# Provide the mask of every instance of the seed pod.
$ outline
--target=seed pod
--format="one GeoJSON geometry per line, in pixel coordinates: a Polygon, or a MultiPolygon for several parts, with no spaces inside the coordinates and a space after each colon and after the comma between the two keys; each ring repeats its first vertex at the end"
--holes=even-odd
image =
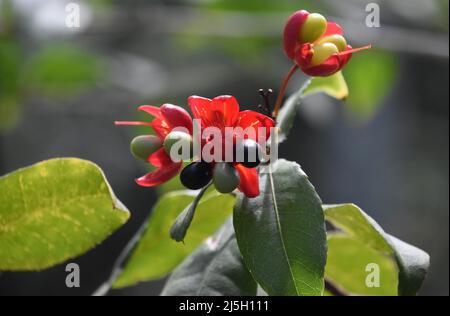
{"type": "Polygon", "coordinates": [[[229,193],[233,191],[238,187],[240,180],[239,175],[237,171],[231,164],[224,162],[217,162],[214,168],[213,175],[213,182],[215,187],[218,192],[223,193],[229,193]]]}
{"type": "Polygon", "coordinates": [[[143,159],[141,160],[147,161],[148,157],[162,147],[162,142],[157,136],[151,135],[142,135],[134,138],[131,143],[130,146],[131,153],[138,159],[143,159]]]}
{"type": "Polygon", "coordinates": [[[211,181],[212,177],[212,169],[209,163],[201,161],[199,162],[194,162],[185,167],[182,171],[180,175],[180,179],[183,185],[187,188],[192,190],[196,190],[200,189],[204,187],[211,181]]]}
{"type": "Polygon", "coordinates": [[[235,157],[235,161],[240,163],[247,168],[254,168],[259,166],[260,162],[261,150],[260,145],[256,142],[250,139],[246,139],[236,145],[235,157]]]}
{"type": "Polygon", "coordinates": [[[173,131],[167,135],[164,141],[163,145],[167,154],[175,161],[184,160],[189,160],[192,156],[192,151],[193,143],[192,136],[184,132],[178,131],[173,131]],[[172,157],[173,155],[178,157],[172,157]]]}

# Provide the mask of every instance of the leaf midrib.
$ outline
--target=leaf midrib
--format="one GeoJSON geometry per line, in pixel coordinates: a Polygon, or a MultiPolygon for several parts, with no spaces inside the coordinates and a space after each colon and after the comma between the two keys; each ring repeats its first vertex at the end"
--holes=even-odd
{"type": "Polygon", "coordinates": [[[271,191],[275,213],[277,221],[278,230],[280,237],[281,242],[283,251],[289,270],[295,289],[297,295],[300,295],[295,279],[293,271],[291,265],[289,257],[287,253],[286,246],[285,246],[283,233],[281,227],[281,222],[280,222],[278,206],[275,192],[274,179],[273,181],[272,170],[270,166],[269,168],[269,175],[271,191]]]}

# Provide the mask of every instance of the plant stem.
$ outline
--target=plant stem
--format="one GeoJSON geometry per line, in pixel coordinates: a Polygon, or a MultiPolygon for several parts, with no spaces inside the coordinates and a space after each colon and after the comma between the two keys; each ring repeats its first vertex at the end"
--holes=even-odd
{"type": "Polygon", "coordinates": [[[108,293],[119,276],[128,260],[135,249],[136,249],[138,242],[147,228],[151,214],[146,217],[143,223],[135,234],[122,251],[119,256],[116,260],[111,271],[110,276],[107,281],[102,284],[93,294],[92,296],[104,296],[108,293]]]}
{"type": "Polygon", "coordinates": [[[326,279],[325,280],[325,286],[326,290],[328,290],[332,295],[337,296],[349,296],[349,294],[344,291],[340,289],[331,282],[330,280],[326,279]]]}
{"type": "Polygon", "coordinates": [[[284,79],[280,88],[279,94],[278,94],[274,110],[272,115],[275,120],[277,118],[286,90],[287,86],[290,80],[299,67],[295,64],[289,71],[285,78],[284,79]]]}

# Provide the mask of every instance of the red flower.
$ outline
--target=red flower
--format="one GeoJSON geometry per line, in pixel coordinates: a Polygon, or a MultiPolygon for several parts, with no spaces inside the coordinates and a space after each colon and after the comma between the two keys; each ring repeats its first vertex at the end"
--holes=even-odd
{"type": "MultiPolygon", "coordinates": [[[[184,109],[178,106],[170,104],[165,104],[160,107],[145,105],[138,108],[139,110],[144,111],[153,116],[154,120],[151,122],[114,122],[118,125],[142,125],[152,127],[162,144],[166,136],[173,130],[180,127],[186,128],[192,134],[193,125],[192,120],[188,112],[184,109]]],[[[181,162],[173,162],[171,158],[166,152],[163,147],[162,147],[147,157],[147,161],[157,169],[135,180],[141,186],[149,187],[159,185],[169,180],[178,174],[181,170],[183,163],[181,162]]]]}
{"type": "MultiPolygon", "coordinates": [[[[217,127],[223,130],[227,127],[240,127],[244,130],[249,127],[255,128],[256,133],[252,140],[258,142],[259,137],[258,132],[258,127],[264,127],[266,131],[265,139],[267,140],[270,135],[270,128],[275,126],[275,122],[267,116],[257,112],[251,111],[241,111],[237,100],[232,96],[224,95],[211,99],[195,96],[189,96],[188,103],[195,119],[201,120],[201,129],[209,127],[217,127]]],[[[259,195],[259,180],[256,168],[247,168],[239,163],[233,163],[240,176],[240,180],[238,189],[248,197],[255,197],[259,195]]]]}
{"type": "Polygon", "coordinates": [[[337,23],[331,22],[327,22],[325,18],[319,14],[312,14],[305,10],[301,10],[296,12],[289,17],[284,30],[284,49],[287,56],[291,59],[301,68],[304,73],[311,76],[329,76],[341,70],[349,61],[353,53],[370,48],[370,45],[358,49],[354,49],[346,42],[342,28],[337,23]]]}
{"type": "MultiPolygon", "coordinates": [[[[116,122],[117,125],[142,125],[152,127],[158,138],[158,148],[145,159],[157,169],[135,180],[139,185],[147,187],[159,185],[169,180],[178,174],[181,170],[182,166],[182,162],[174,162],[164,147],[161,146],[168,134],[180,127],[185,128],[192,136],[193,130],[193,122],[188,112],[181,107],[169,104],[165,104],[159,108],[147,105],[139,107],[138,109],[146,112],[154,117],[153,122],[116,122]]],[[[189,105],[193,114],[194,118],[201,121],[201,128],[214,127],[221,129],[224,137],[226,127],[240,127],[244,130],[252,126],[255,130],[255,135],[245,135],[245,138],[249,138],[257,142],[259,141],[258,128],[263,126],[266,133],[261,138],[268,139],[270,135],[270,128],[275,126],[275,122],[269,117],[254,111],[239,111],[239,105],[234,97],[230,96],[221,96],[211,99],[195,96],[191,96],[188,100],[189,105]]],[[[259,195],[259,180],[256,168],[247,168],[239,162],[232,163],[239,175],[239,184],[238,189],[248,197],[255,197],[259,195]]],[[[202,146],[210,141],[202,139],[202,146]]],[[[212,161],[211,165],[213,168],[216,161],[212,161]]]]}

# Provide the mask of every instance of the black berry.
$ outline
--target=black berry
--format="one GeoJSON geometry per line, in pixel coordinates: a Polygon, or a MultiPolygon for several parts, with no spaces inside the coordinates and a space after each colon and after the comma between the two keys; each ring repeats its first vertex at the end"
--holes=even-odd
{"type": "Polygon", "coordinates": [[[213,173],[210,164],[202,161],[198,162],[194,162],[185,167],[182,171],[180,175],[180,179],[183,185],[187,188],[193,190],[197,190],[202,188],[206,186],[212,179],[212,175],[213,173]]]}
{"type": "Polygon", "coordinates": [[[237,144],[235,153],[236,157],[236,162],[240,163],[245,167],[250,168],[254,168],[260,165],[260,161],[261,149],[258,143],[250,139],[247,139],[237,144]]]}

